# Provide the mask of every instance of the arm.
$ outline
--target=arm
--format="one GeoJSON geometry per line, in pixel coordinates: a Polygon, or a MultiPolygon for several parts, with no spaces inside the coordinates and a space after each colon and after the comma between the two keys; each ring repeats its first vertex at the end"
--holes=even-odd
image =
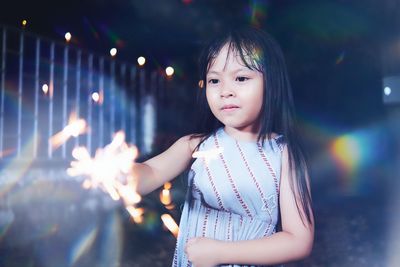
{"type": "Polygon", "coordinates": [[[176,177],[185,169],[190,162],[193,150],[199,142],[199,138],[190,139],[190,136],[184,136],[178,140],[169,148],[164,152],[142,163],[135,163],[132,171],[134,176],[137,181],[137,191],[141,196],[149,193],[176,177]]]}
{"type": "Polygon", "coordinates": [[[282,231],[268,237],[252,240],[229,242],[197,238],[188,243],[187,251],[195,253],[194,257],[199,256],[196,251],[203,249],[204,252],[208,251],[211,259],[211,265],[217,262],[218,264],[225,263],[245,264],[266,265],[295,261],[308,256],[311,252],[314,236],[314,221],[311,225],[304,219],[304,224],[297,209],[295,201],[296,194],[291,190],[289,182],[289,176],[288,155],[286,147],[283,154],[280,195],[280,207],[282,223],[282,231]],[[201,248],[192,246],[199,246],[203,243],[201,248]]]}

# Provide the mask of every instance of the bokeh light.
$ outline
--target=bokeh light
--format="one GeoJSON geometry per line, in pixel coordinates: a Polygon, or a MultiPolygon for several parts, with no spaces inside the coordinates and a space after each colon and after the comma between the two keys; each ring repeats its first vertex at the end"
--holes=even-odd
{"type": "Polygon", "coordinates": [[[72,37],[72,36],[70,32],[66,32],[64,37],[65,37],[66,42],[70,42],[70,41],[72,37]]]}
{"type": "Polygon", "coordinates": [[[146,61],[145,57],[141,56],[137,59],[138,64],[141,66],[143,66],[144,65],[146,61]]]}
{"type": "Polygon", "coordinates": [[[165,70],[166,75],[170,77],[171,76],[174,74],[174,68],[170,66],[168,66],[165,70]]]}
{"type": "Polygon", "coordinates": [[[98,92],[94,92],[93,94],[92,92],[92,100],[97,103],[98,103],[100,99],[100,96],[98,92]]]}
{"type": "Polygon", "coordinates": [[[42,91],[45,93],[43,94],[47,94],[49,89],[48,85],[47,84],[43,84],[42,87],[42,91]]]}
{"type": "Polygon", "coordinates": [[[117,49],[116,48],[112,48],[111,50],[110,48],[110,55],[113,57],[115,57],[117,53],[117,49]]]}
{"type": "Polygon", "coordinates": [[[388,96],[390,95],[392,91],[390,87],[385,87],[384,90],[384,94],[388,96]]]}

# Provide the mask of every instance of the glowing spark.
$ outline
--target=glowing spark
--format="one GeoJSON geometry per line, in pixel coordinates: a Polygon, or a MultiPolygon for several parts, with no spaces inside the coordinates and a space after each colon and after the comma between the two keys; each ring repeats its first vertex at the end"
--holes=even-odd
{"type": "Polygon", "coordinates": [[[204,159],[208,164],[212,159],[216,159],[217,158],[219,154],[223,152],[223,148],[221,146],[220,148],[207,150],[208,151],[197,151],[192,154],[192,157],[195,158],[204,158],[204,159]]]}
{"type": "Polygon", "coordinates": [[[87,127],[86,122],[85,120],[76,118],[76,115],[73,111],[70,116],[68,125],[61,131],[56,134],[49,139],[49,141],[53,149],[57,148],[68,140],[71,136],[76,137],[83,133],[87,132],[87,127]]]}
{"type": "Polygon", "coordinates": [[[171,233],[177,238],[179,230],[179,228],[175,221],[174,220],[171,216],[172,215],[167,214],[163,214],[161,217],[162,220],[164,224],[171,233]]]}
{"type": "Polygon", "coordinates": [[[143,217],[144,209],[142,208],[136,208],[132,206],[127,206],[126,208],[132,217],[134,221],[134,222],[139,224],[143,222],[143,217]]]}
{"type": "Polygon", "coordinates": [[[114,201],[122,199],[125,205],[132,208],[128,209],[129,213],[133,210],[133,205],[141,202],[141,197],[136,191],[136,185],[135,180],[130,174],[135,160],[138,154],[138,149],[134,146],[130,146],[125,143],[125,134],[121,131],[115,134],[112,142],[105,147],[97,150],[94,158],[91,157],[88,151],[85,147],[77,147],[72,152],[72,156],[77,160],[71,162],[71,166],[66,172],[71,176],[75,176],[84,175],[88,177],[83,183],[83,187],[88,189],[98,187],[109,194],[114,201]]]}
{"type": "Polygon", "coordinates": [[[125,204],[129,205],[133,205],[138,203],[141,201],[141,197],[135,190],[134,186],[127,184],[129,185],[120,185],[118,189],[118,191],[120,195],[124,200],[125,204]]]}

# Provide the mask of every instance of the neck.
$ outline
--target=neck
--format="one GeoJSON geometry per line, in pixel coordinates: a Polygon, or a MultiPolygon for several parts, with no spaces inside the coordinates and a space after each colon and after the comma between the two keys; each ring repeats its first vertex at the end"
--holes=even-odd
{"type": "Polygon", "coordinates": [[[243,141],[256,141],[258,137],[259,131],[258,131],[254,129],[241,129],[225,126],[224,129],[225,132],[229,135],[235,139],[243,141]]]}

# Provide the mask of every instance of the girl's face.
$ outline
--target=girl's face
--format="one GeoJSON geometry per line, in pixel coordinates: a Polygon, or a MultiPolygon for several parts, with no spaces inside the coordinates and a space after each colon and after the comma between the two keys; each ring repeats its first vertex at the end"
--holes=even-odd
{"type": "Polygon", "coordinates": [[[256,70],[252,70],[247,67],[242,60],[238,52],[232,50],[228,52],[229,44],[225,44],[210,67],[206,77],[206,94],[207,100],[212,112],[216,118],[228,128],[233,128],[237,130],[258,133],[259,129],[259,121],[263,100],[263,74],[256,70]]]}

